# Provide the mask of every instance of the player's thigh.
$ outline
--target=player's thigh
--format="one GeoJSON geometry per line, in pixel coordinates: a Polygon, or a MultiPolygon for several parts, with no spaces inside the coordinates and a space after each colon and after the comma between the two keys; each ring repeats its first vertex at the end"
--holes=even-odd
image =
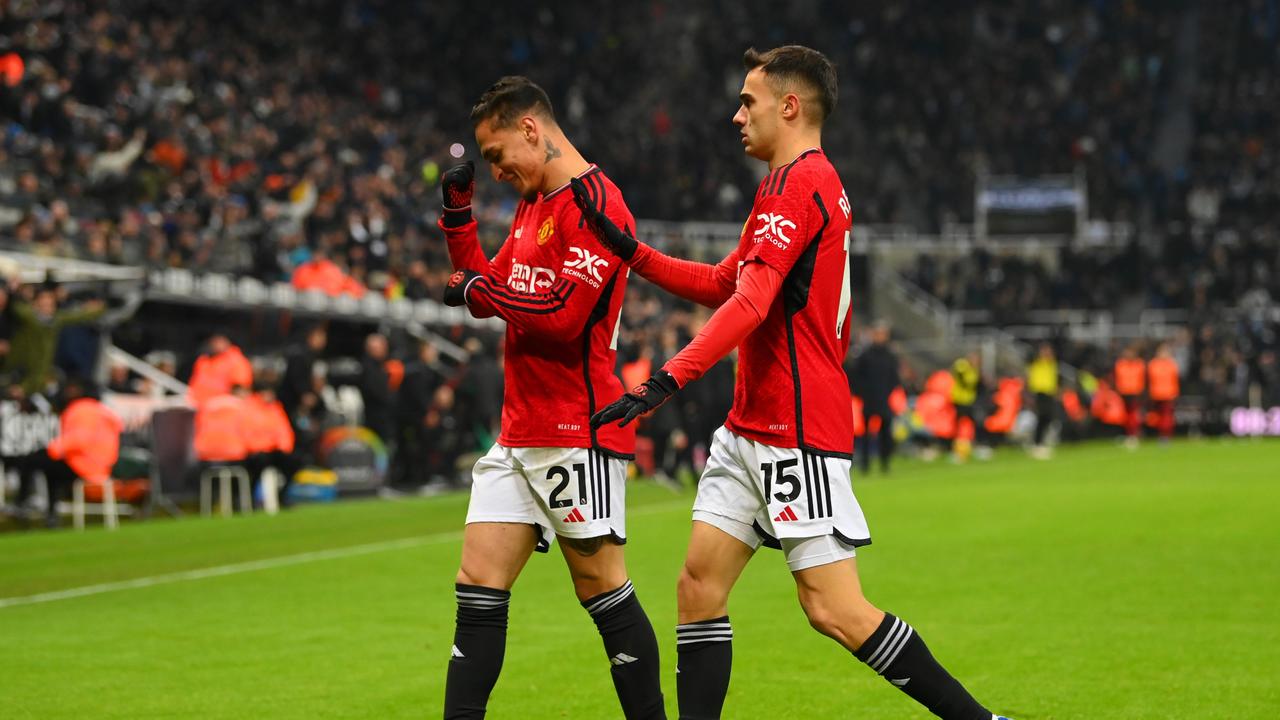
{"type": "Polygon", "coordinates": [[[855,558],[849,557],[835,562],[822,564],[793,571],[799,601],[813,627],[823,633],[834,638],[851,650],[856,650],[875,630],[884,618],[884,613],[869,602],[863,594],[855,558]]]}
{"type": "Polygon", "coordinates": [[[496,522],[472,522],[465,527],[461,562],[457,577],[459,583],[507,590],[511,588],[536,547],[539,537],[538,529],[531,524],[496,522]]]}
{"type": "Polygon", "coordinates": [[[728,596],[755,551],[755,547],[714,525],[700,520],[694,520],[689,545],[678,583],[677,592],[680,623],[688,623],[724,615],[728,596]]]}
{"type": "Polygon", "coordinates": [[[578,599],[584,601],[615,589],[625,584],[628,578],[623,547],[611,536],[599,536],[591,538],[570,538],[559,535],[557,539],[569,571],[578,599]]]}

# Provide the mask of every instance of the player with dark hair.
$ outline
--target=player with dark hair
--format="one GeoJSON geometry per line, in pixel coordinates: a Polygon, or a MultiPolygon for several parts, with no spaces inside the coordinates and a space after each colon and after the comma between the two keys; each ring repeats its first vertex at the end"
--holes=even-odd
{"type": "Polygon", "coordinates": [[[457,585],[457,624],[445,695],[445,718],[482,718],[504,657],[510,588],[535,549],[545,552],[557,536],[579,600],[592,617],[602,637],[618,696],[626,718],[665,718],[656,637],[628,577],[624,560],[626,467],[634,452],[634,429],[590,426],[590,416],[623,393],[614,371],[619,320],[629,270],[589,230],[568,189],[571,178],[583,184],[595,204],[612,223],[630,228],[634,221],[619,191],[598,167],[585,161],[558,126],[545,91],[524,77],[504,77],[484,94],[471,112],[476,141],[496,180],[510,183],[521,197],[508,238],[492,262],[481,251],[471,210],[475,174],[471,162],[450,168],[442,177],[443,211],[440,221],[455,271],[444,293],[447,305],[466,306],[474,317],[500,316],[507,322],[502,430],[497,443],[475,466],[457,585]]]}
{"type": "Polygon", "coordinates": [[[870,543],[866,522],[849,483],[853,435],[851,401],[842,364],[850,339],[850,206],[837,173],[821,149],[821,127],[836,104],[836,73],[826,56],[805,47],[787,46],[761,53],[750,49],[743,58],[747,73],[734,119],[748,154],[769,164],[737,249],[716,266],[673,259],[641,244],[607,217],[584,184],[574,183],[575,198],[603,240],[641,276],[680,296],[718,309],[701,332],[653,377],[592,417],[593,425],[623,424],[652,411],[737,346],[740,354],[733,410],[715,438],[694,504],[692,536],[678,586],[678,699],[682,719],[719,718],[729,688],[732,631],[726,607],[730,590],[761,543],[783,550],[797,585],[799,600],[813,627],[839,643],[933,713],[949,720],[992,720],[995,716],[978,702],[936,661],[912,626],[870,604],[861,593],[854,548],[870,543]]]}

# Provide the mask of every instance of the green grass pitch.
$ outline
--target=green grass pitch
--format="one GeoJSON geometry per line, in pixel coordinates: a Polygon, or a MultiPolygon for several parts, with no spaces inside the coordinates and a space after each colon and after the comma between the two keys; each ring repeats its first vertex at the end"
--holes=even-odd
{"type": "MultiPolygon", "coordinates": [[[[1129,452],[1108,443],[1062,449],[1052,462],[1034,462],[1013,451],[967,466],[904,464],[889,478],[853,479],[876,541],[858,556],[864,585],[872,601],[912,621],[942,662],[985,703],[1017,720],[1280,719],[1280,443],[1204,441],[1129,452]]],[[[398,502],[357,502],[302,508],[282,516],[130,523],[117,532],[8,534],[0,539],[0,699],[3,718],[439,718],[454,615],[452,585],[467,497],[458,495],[398,502]],[[136,585],[27,603],[16,598],[137,579],[136,585]]],[[[806,624],[780,554],[766,549],[749,566],[730,603],[735,632],[735,667],[725,718],[917,719],[932,717],[806,624]]],[[[590,619],[575,601],[563,562],[555,550],[532,561],[514,589],[506,663],[491,703],[490,718],[620,718],[603,651],[590,619]]],[[[691,495],[633,482],[630,491],[628,566],[660,639],[668,709],[675,716],[674,585],[687,540],[691,495]]]]}

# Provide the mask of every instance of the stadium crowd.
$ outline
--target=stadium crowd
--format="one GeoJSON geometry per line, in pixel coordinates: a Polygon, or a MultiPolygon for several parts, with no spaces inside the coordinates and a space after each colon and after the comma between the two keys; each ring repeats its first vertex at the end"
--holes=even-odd
{"type": "MultiPolygon", "coordinates": [[[[993,323],[1016,323],[1031,309],[1108,308],[1127,295],[1144,307],[1187,309],[1192,320],[1171,342],[1185,390],[1222,409],[1251,400],[1280,405],[1280,323],[1268,310],[1280,296],[1280,191],[1273,171],[1279,158],[1280,13],[1274,0],[1253,0],[1202,13],[1190,160],[1171,179],[1155,167],[1152,138],[1168,97],[1180,2],[882,2],[855,17],[840,3],[811,0],[755,12],[751,3],[622,3],[542,7],[495,1],[481,14],[456,4],[356,0],[317,4],[294,0],[255,5],[197,0],[15,0],[0,6],[0,248],[104,262],[245,274],[336,294],[438,299],[451,268],[436,224],[439,174],[472,145],[467,109],[490,80],[517,70],[542,82],[587,155],[607,168],[638,218],[740,221],[756,181],[730,126],[744,46],[800,41],[829,50],[841,69],[841,109],[829,124],[827,147],[852,197],[857,223],[901,223],[927,232],[972,219],[976,175],[1087,173],[1091,217],[1143,224],[1144,240],[1115,249],[1061,249],[1054,265],[982,251],[951,262],[923,255],[907,275],[952,307],[990,310],[993,323]],[[480,51],[464,54],[457,37],[475,38],[480,51]]],[[[335,353],[311,329],[290,346],[258,339],[248,349],[256,372],[237,386],[277,395],[304,454],[337,411],[325,405],[339,384],[359,388],[367,424],[401,448],[390,470],[396,483],[452,482],[460,459],[492,438],[501,394],[501,346],[490,336],[455,335],[470,359],[446,362],[430,346],[395,337],[335,353]],[[359,355],[358,370],[345,375],[325,365],[337,355],[359,355]]],[[[97,348],[86,325],[106,311],[99,297],[78,302],[61,287],[14,284],[0,290],[0,363],[8,396],[21,401],[90,375],[97,348]]],[[[727,411],[734,370],[726,362],[646,423],[640,459],[645,471],[669,475],[701,461],[697,450],[727,411]]],[[[693,336],[707,314],[633,280],[624,309],[618,368],[630,387],[693,336]]],[[[506,190],[481,178],[475,208],[488,250],[500,243],[516,201],[506,190]]],[[[198,359],[191,349],[150,341],[133,348],[167,372],[189,379],[198,359]]],[[[1058,344],[1057,356],[1104,378],[1121,350],[1058,344]]],[[[150,381],[120,366],[110,368],[109,390],[147,392],[150,381]]],[[[902,373],[912,393],[924,390],[925,376],[902,373]]]]}
{"type": "MultiPolygon", "coordinates": [[[[907,223],[926,230],[972,217],[973,179],[977,173],[1065,173],[1086,166],[1095,216],[1130,219],[1161,190],[1146,147],[1166,74],[1173,17],[1166,3],[970,3],[946,6],[899,0],[853,16],[830,2],[792,3],[761,14],[742,3],[567,5],[530,10],[525,4],[497,2],[480,15],[460,6],[363,0],[313,6],[295,0],[258,7],[193,0],[57,0],[10,3],[0,23],[14,70],[0,88],[0,110],[10,121],[0,156],[0,230],[10,242],[34,251],[115,262],[249,273],[274,280],[297,276],[338,292],[370,287],[390,295],[429,296],[438,290],[448,263],[428,237],[435,234],[432,190],[453,143],[470,141],[466,110],[482,88],[471,83],[518,69],[548,87],[580,141],[618,180],[638,218],[740,220],[754,179],[729,126],[742,46],[797,38],[830,50],[841,69],[842,106],[827,141],[863,223],[907,223]],[[480,37],[488,50],[461,57],[452,37],[480,37]],[[467,73],[404,71],[466,63],[467,73]]],[[[499,229],[514,206],[511,198],[482,183],[481,208],[499,229]]]]}

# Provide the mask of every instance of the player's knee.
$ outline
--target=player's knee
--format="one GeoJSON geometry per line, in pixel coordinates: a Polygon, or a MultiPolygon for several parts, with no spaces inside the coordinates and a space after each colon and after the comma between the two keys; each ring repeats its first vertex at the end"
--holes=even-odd
{"type": "Polygon", "coordinates": [[[802,604],[803,608],[811,627],[821,634],[839,640],[843,639],[845,628],[841,614],[831,607],[821,602],[810,601],[802,604]]]}
{"type": "Polygon", "coordinates": [[[713,617],[724,614],[723,610],[727,600],[727,590],[687,565],[682,568],[677,584],[677,594],[678,604],[682,618],[687,615],[713,617]]]}

